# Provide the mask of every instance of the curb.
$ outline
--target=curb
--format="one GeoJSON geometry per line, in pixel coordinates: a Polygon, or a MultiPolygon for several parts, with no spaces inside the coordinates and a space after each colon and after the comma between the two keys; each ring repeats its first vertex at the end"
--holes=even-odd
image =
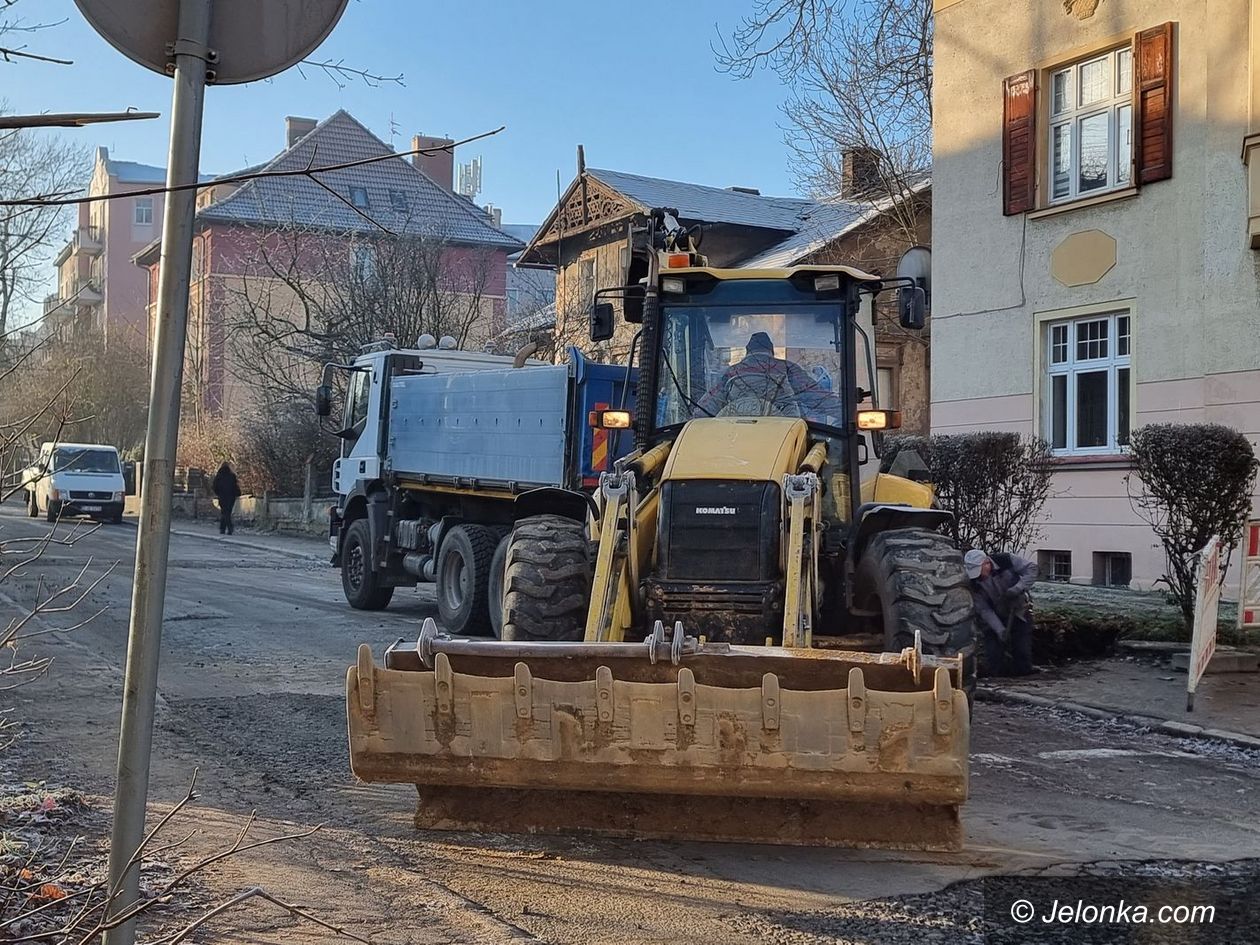
{"type": "Polygon", "coordinates": [[[195,530],[171,528],[170,534],[182,537],[190,537],[248,548],[252,550],[267,552],[282,555],[301,560],[327,563],[327,555],[317,553],[300,551],[292,549],[267,545],[245,539],[219,535],[195,530]]]}
{"type": "Polygon", "coordinates": [[[1104,707],[1025,693],[999,687],[982,686],[977,689],[976,700],[987,702],[1025,705],[1062,710],[1100,720],[1117,719],[1141,728],[1145,728],[1175,737],[1217,741],[1252,750],[1260,750],[1260,737],[1156,717],[1129,713],[1104,707]]]}

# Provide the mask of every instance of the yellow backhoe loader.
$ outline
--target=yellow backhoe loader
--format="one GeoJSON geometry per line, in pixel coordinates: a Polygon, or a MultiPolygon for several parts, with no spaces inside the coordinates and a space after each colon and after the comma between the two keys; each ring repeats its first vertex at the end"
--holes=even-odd
{"type": "Polygon", "coordinates": [[[626,321],[640,324],[634,411],[617,406],[591,413],[592,426],[634,437],[634,449],[601,476],[596,493],[539,488],[518,496],[519,515],[505,545],[500,640],[454,638],[426,620],[417,640],[391,645],[381,666],[364,644],[346,678],[352,771],[365,781],[416,783],[419,827],[513,831],[589,830],[634,836],[954,850],[963,842],[959,811],[968,793],[969,696],[974,684],[973,611],[960,553],[938,529],[948,520],[922,476],[874,474],[877,439],[899,416],[877,408],[871,315],[878,292],[898,289],[904,327],[924,326],[925,286],[913,277],[883,278],[839,265],[745,271],[711,268],[672,210],[657,210],[631,265],[631,285],[599,294],[590,319],[593,341],[613,335],[617,295],[626,321]]]}

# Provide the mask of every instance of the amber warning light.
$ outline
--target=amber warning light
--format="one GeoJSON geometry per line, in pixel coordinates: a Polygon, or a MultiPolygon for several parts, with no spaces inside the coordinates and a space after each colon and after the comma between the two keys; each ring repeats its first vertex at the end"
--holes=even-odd
{"type": "Polygon", "coordinates": [[[901,424],[901,415],[899,411],[885,410],[864,410],[857,413],[857,424],[859,429],[875,431],[900,428],[901,424]]]}
{"type": "Polygon", "coordinates": [[[588,422],[591,427],[606,429],[629,429],[632,424],[632,416],[629,410],[594,410],[589,412],[588,422]]]}

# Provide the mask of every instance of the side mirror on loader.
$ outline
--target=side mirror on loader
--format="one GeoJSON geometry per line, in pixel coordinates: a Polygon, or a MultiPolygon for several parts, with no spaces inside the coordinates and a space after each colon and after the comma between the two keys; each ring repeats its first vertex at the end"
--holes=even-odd
{"type": "Polygon", "coordinates": [[[604,302],[597,302],[592,307],[590,318],[590,341],[595,342],[605,341],[613,338],[615,327],[615,309],[612,303],[604,302]]]}
{"type": "Polygon", "coordinates": [[[316,388],[315,395],[315,411],[317,416],[321,418],[327,418],[331,413],[331,409],[332,391],[330,386],[326,384],[321,384],[316,388]]]}
{"type": "Polygon", "coordinates": [[[903,329],[912,330],[922,330],[926,324],[926,294],[923,288],[918,286],[906,286],[899,289],[900,324],[903,329]]]}
{"type": "Polygon", "coordinates": [[[905,252],[898,263],[896,274],[903,287],[899,291],[900,324],[905,330],[920,330],[925,327],[928,298],[931,288],[931,251],[925,246],[913,246],[905,252]]]}

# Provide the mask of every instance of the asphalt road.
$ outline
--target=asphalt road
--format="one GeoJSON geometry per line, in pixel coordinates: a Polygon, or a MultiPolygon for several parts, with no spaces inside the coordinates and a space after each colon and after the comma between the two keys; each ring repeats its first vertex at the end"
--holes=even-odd
{"type": "MultiPolygon", "coordinates": [[[[311,840],[266,848],[248,862],[233,861],[210,878],[225,887],[255,882],[278,887],[382,942],[822,942],[977,941],[978,884],[984,876],[1034,877],[1047,873],[1116,872],[1135,862],[1170,861],[1174,870],[1213,862],[1249,890],[1256,885],[1245,859],[1260,854],[1260,759],[1247,752],[1146,733],[1123,725],[1003,706],[978,705],[973,723],[972,798],[965,810],[968,846],[958,855],[470,834],[419,834],[410,825],[415,793],[407,787],[356,785],[348,771],[343,700],[345,672],[360,641],[379,651],[435,612],[431,593],[404,591],[383,614],[352,612],[318,541],[257,539],[269,547],[224,542],[208,530],[172,540],[151,800],[161,805],[182,797],[193,768],[200,768],[199,824],[208,839],[227,835],[254,809],[264,829],[324,824],[311,840]]],[[[8,613],[30,603],[40,580],[57,587],[91,561],[90,573],[117,561],[117,568],[81,606],[102,613],[74,635],[44,637],[29,646],[57,659],[48,678],[13,695],[26,732],[6,762],[17,776],[69,784],[107,797],[112,791],[135,527],[105,525],[69,546],[51,545],[42,559],[0,585],[0,609],[8,613]]],[[[282,915],[236,918],[232,941],[324,941],[319,930],[298,930],[282,915]]],[[[0,541],[45,534],[12,503],[0,509],[0,541]]],[[[1031,931],[1021,941],[1058,941],[1031,931]]]]}

